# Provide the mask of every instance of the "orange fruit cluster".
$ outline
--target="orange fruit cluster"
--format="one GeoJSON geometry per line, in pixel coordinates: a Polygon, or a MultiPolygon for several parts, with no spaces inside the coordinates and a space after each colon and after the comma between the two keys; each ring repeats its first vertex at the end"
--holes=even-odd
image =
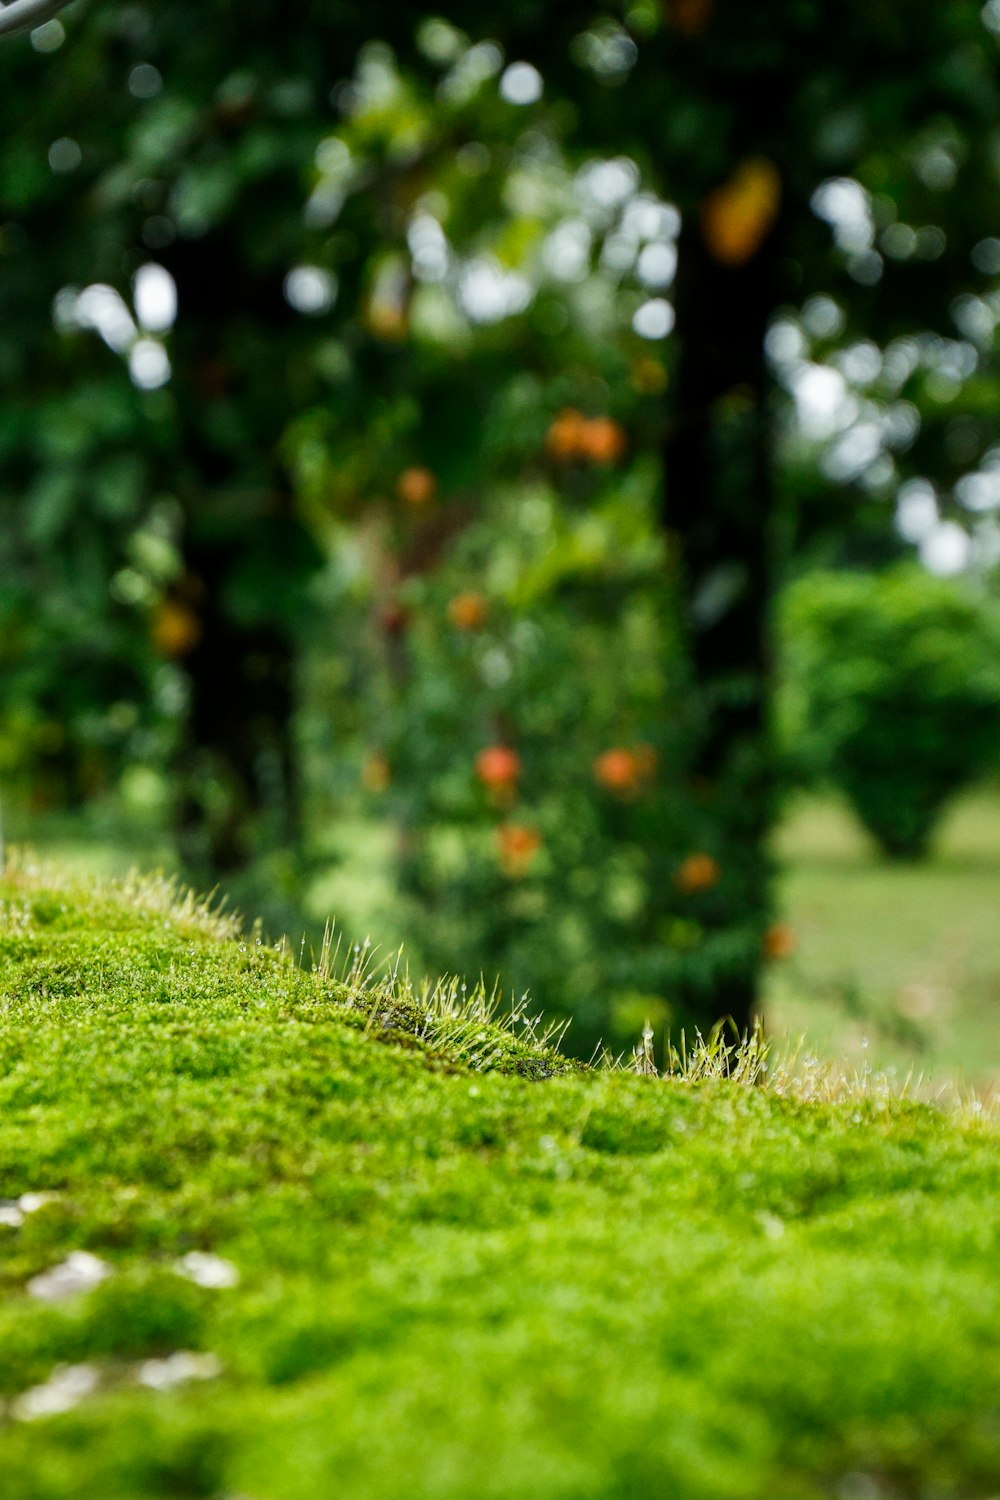
{"type": "MultiPolygon", "coordinates": [[[[593,767],[595,779],[608,790],[624,797],[633,796],[656,771],[656,755],[651,746],[641,745],[631,748],[619,746],[609,748],[595,759],[593,767]]],[[[517,751],[504,743],[485,746],[475,757],[475,775],[490,793],[495,806],[508,807],[514,803],[523,766],[517,751]]],[[[494,831],[503,872],[513,879],[526,874],[543,843],[537,828],[519,823],[502,823],[494,831]]],[[[683,894],[694,894],[712,889],[722,876],[719,861],[703,850],[688,854],[675,871],[674,882],[683,894]]],[[[794,929],[781,921],[768,928],[762,937],[762,951],[768,959],[785,959],[798,948],[794,929]]],[[[361,772],[362,783],[372,792],[384,791],[392,778],[386,754],[374,750],[364,761],[361,772]]]]}
{"type": "Polygon", "coordinates": [[[633,748],[613,747],[605,751],[594,760],[593,773],[597,782],[608,790],[627,797],[636,794],[656,771],[656,753],[649,745],[640,745],[633,748]]]}
{"type": "Polygon", "coordinates": [[[501,864],[505,874],[512,878],[516,878],[526,873],[542,845],[541,837],[537,830],[529,826],[517,824],[504,824],[495,829],[501,864]]]}
{"type": "Polygon", "coordinates": [[[559,413],[550,426],[546,438],[546,450],[555,458],[563,462],[586,461],[608,465],[615,463],[623,457],[627,444],[626,433],[620,424],[608,417],[585,418],[576,408],[566,408],[559,413]]]}
{"type": "Polygon", "coordinates": [[[680,890],[686,894],[692,894],[710,889],[717,884],[721,872],[717,861],[710,855],[704,852],[697,852],[685,857],[675,874],[675,882],[680,890]]]}
{"type": "Polygon", "coordinates": [[[422,507],[430,503],[437,491],[437,481],[433,472],[425,467],[413,466],[402,471],[397,480],[396,489],[398,497],[406,503],[416,508],[422,507]]]}
{"type": "Polygon", "coordinates": [[[448,617],[456,628],[467,631],[479,629],[485,622],[488,611],[487,601],[483,595],[475,591],[466,591],[455,596],[448,602],[448,617]]]}

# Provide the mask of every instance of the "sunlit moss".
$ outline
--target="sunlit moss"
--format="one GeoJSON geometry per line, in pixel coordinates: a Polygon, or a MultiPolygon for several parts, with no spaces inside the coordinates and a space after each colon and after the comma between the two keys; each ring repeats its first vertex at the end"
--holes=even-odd
{"type": "Polygon", "coordinates": [[[517,1008],[506,1020],[484,991],[416,989],[393,962],[374,974],[366,948],[338,954],[332,941],[303,964],[161,881],[84,888],[21,864],[0,887],[0,1195],[0,1348],[0,1498],[12,1500],[252,1495],[258,1500],[513,1497],[677,1495],[682,1500],[824,1499],[870,1479],[869,1494],[924,1494],[930,1473],[940,1494],[986,1493],[996,1476],[992,1427],[1000,1368],[996,1125],[971,1111],[946,1113],[900,1099],[875,1081],[768,1059],[758,1042],[734,1052],[718,1037],[683,1053],[678,1077],[566,1064],[517,1008]],[[89,1290],[45,1301],[29,1283],[82,1250],[108,1268],[89,1290]]]}

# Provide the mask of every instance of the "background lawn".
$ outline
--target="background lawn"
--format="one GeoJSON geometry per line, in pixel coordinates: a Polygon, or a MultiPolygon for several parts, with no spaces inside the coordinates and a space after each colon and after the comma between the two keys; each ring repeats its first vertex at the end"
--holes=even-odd
{"type": "Polygon", "coordinates": [[[767,1009],[773,1031],[807,1038],[809,1046],[830,1055],[930,1073],[934,1078],[965,1079],[987,1089],[1000,1072],[1000,797],[985,789],[958,802],[945,822],[929,861],[908,866],[883,861],[848,810],[833,801],[811,799],[792,809],[776,841],[782,864],[779,890],[783,914],[796,932],[799,947],[793,958],[771,969],[767,1009]]]}

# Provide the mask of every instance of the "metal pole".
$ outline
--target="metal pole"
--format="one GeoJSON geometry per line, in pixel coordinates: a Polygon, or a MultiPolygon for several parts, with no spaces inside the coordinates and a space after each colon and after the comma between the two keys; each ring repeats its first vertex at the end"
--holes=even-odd
{"type": "Polygon", "coordinates": [[[0,4],[0,37],[14,33],[23,29],[32,29],[41,24],[52,16],[66,4],[69,0],[11,0],[11,3],[0,4]]]}

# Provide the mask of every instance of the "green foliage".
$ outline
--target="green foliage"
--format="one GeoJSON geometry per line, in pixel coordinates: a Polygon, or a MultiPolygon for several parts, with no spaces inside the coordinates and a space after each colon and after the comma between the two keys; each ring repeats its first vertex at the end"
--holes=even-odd
{"type": "Polygon", "coordinates": [[[789,684],[788,736],[814,771],[829,778],[848,795],[859,817],[889,857],[912,858],[922,855],[949,798],[994,765],[1000,749],[1000,609],[991,597],[973,587],[931,577],[909,565],[882,574],[818,573],[806,576],[789,590],[783,609],[783,629],[789,684]]]}
{"type": "Polygon", "coordinates": [[[487,1026],[500,1069],[472,1069],[463,1050],[415,1023],[384,1024],[387,990],[296,966],[288,956],[226,935],[230,928],[151,882],[120,891],[16,874],[0,887],[5,1027],[0,1041],[0,1193],[51,1195],[0,1230],[4,1420],[0,1433],[2,1500],[150,1500],[251,1493],[263,1500],[305,1500],[340,1488],[361,1500],[578,1497],[611,1500],[668,1490],[680,1500],[814,1500],[891,1475],[895,1494],[986,1494],[997,1484],[993,1392],[1000,1373],[995,1124],[892,1099],[874,1085],[824,1088],[822,1074],[753,1088],[706,1074],[700,1082],[574,1069],[487,1026]],[[100,1257],[112,1272],[93,1290],[50,1304],[25,1293],[26,1282],[79,1249],[100,1257]],[[66,1364],[89,1369],[94,1387],[64,1414],[25,1420],[22,1399],[66,1364]],[[143,1365],[185,1350],[219,1373],[156,1391],[140,1382],[143,1365]],[[195,1287],[177,1269],[192,1250],[221,1257],[240,1274],[236,1286],[195,1287]],[[549,1057],[557,1077],[519,1077],[518,1057],[549,1057]]]}
{"type": "MultiPolygon", "coordinates": [[[[346,652],[364,662],[364,682],[315,673],[309,691],[309,760],[317,823],[331,822],[338,806],[390,831],[399,893],[389,905],[381,895],[372,911],[331,907],[354,930],[401,935],[408,961],[420,968],[485,974],[507,993],[530,991],[550,1015],[573,1017],[566,1045],[586,1057],[600,1041],[616,1050],[627,1045],[648,1016],[662,1032],[702,1022],[728,974],[757,958],[762,936],[760,915],[747,909],[755,852],[738,838],[720,839],[710,793],[692,800],[686,792],[692,731],[681,624],[661,584],[663,546],[655,515],[656,470],[638,465],[568,475],[541,452],[529,455],[521,481],[483,495],[483,513],[469,515],[438,566],[403,578],[359,611],[357,581],[344,576],[336,633],[346,652]],[[357,783],[340,775],[350,732],[357,783]]],[[[440,521],[441,506],[414,520],[399,504],[383,523],[399,527],[413,552],[440,521]]]]}

